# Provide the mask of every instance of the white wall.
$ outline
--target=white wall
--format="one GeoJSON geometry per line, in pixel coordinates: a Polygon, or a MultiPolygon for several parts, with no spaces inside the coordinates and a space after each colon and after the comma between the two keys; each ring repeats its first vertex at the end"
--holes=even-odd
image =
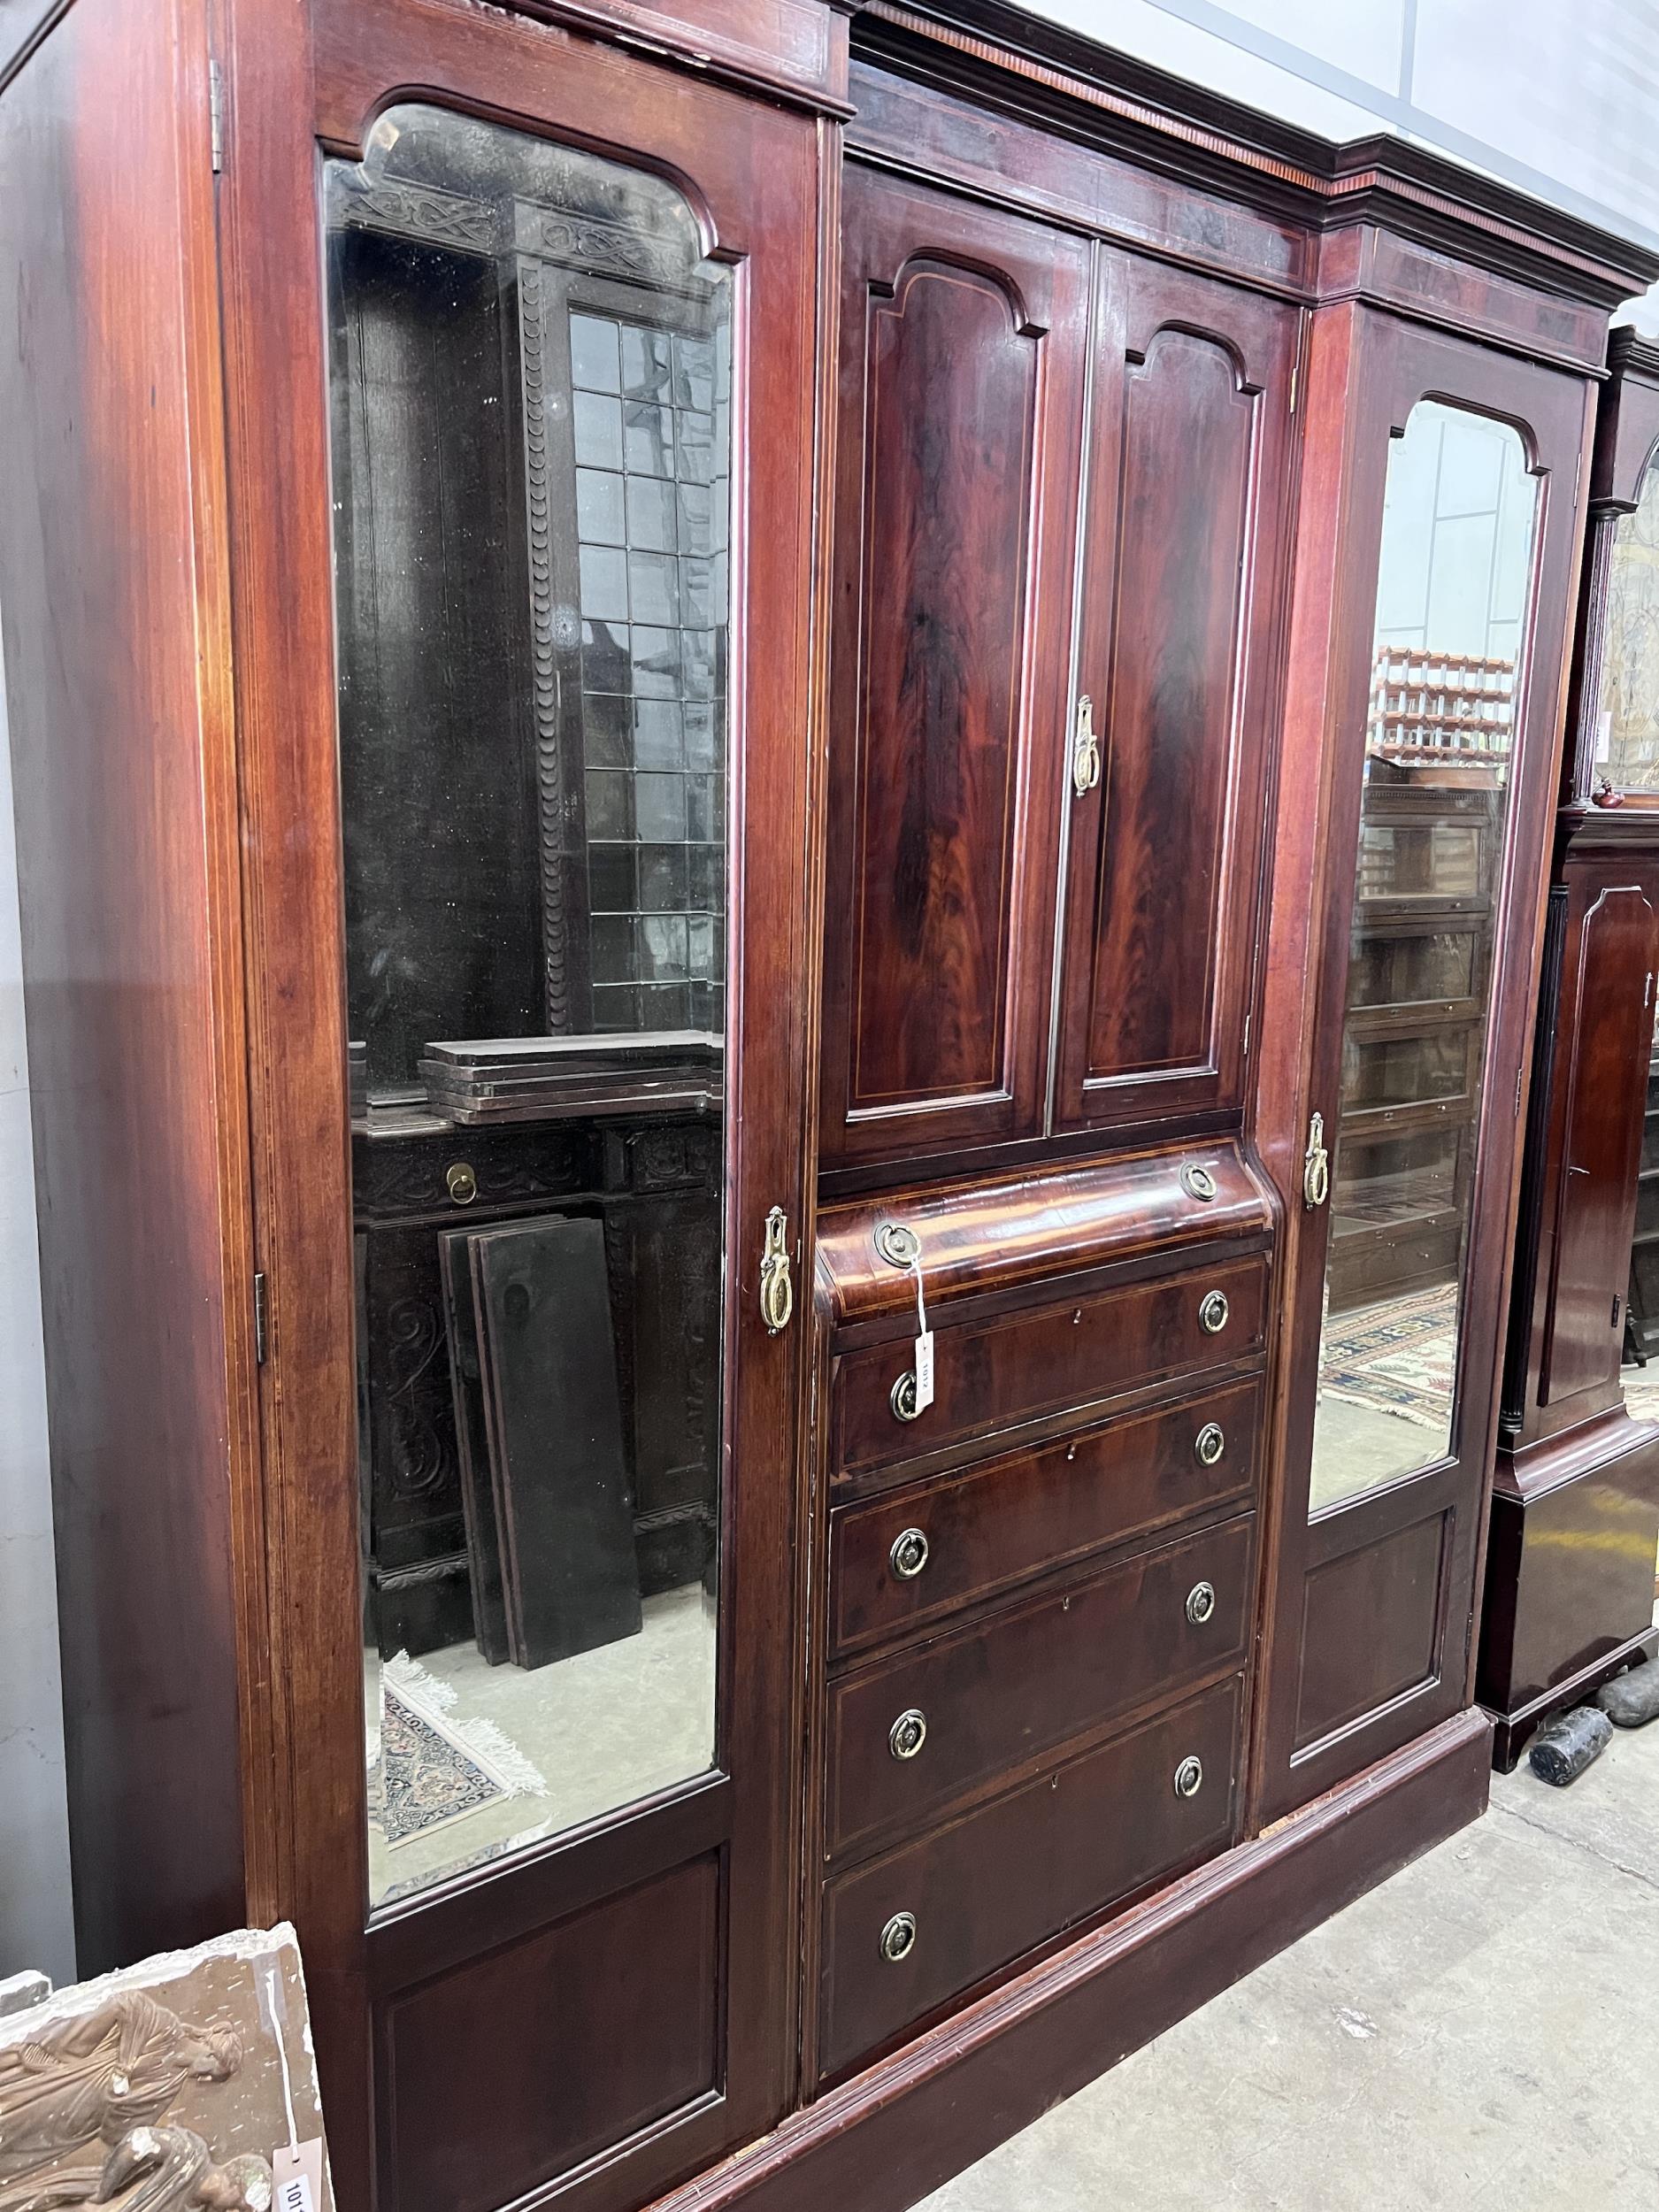
{"type": "MultiPolygon", "coordinates": [[[[1659,242],[1659,7],[1654,0],[1035,0],[1038,10],[1092,36],[1336,139],[1389,129],[1421,138],[1585,214],[1659,242]]],[[[70,1944],[54,1593],[50,1545],[37,1274],[19,989],[9,772],[0,759],[0,1973],[35,1962],[61,1978],[69,1975],[70,1944]]],[[[1659,287],[1632,318],[1659,334],[1659,287]]]]}

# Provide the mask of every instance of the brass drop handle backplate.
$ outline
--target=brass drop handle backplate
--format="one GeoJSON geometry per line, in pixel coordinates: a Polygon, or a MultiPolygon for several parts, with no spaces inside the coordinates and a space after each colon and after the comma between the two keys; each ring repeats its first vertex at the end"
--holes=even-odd
{"type": "Polygon", "coordinates": [[[1216,1611],[1217,1594],[1213,1585],[1207,1580],[1201,1580],[1189,1593],[1185,1606],[1186,1617],[1193,1625],[1201,1626],[1208,1623],[1216,1611]]]}
{"type": "Polygon", "coordinates": [[[917,1941],[918,1926],[915,1916],[908,1911],[900,1911],[889,1918],[881,1932],[880,1947],[882,1957],[889,1963],[900,1963],[911,1953],[917,1941]]]}
{"type": "Polygon", "coordinates": [[[902,1531],[895,1540],[889,1552],[889,1563],[892,1572],[900,1580],[912,1580],[918,1577],[926,1566],[930,1553],[929,1542],[925,1532],[918,1528],[910,1527],[902,1531]]]}
{"type": "Polygon", "coordinates": [[[448,1167],[445,1177],[446,1189],[451,1202],[458,1206],[469,1205],[476,1199],[478,1187],[475,1171],[468,1162],[456,1162],[448,1167]]]}
{"type": "Polygon", "coordinates": [[[1196,1755],[1189,1755],[1181,1761],[1175,1772],[1173,1779],[1173,1789],[1179,1799],[1188,1800],[1195,1796],[1201,1788],[1203,1781],[1203,1770],[1202,1762],[1196,1755]]]}
{"type": "Polygon", "coordinates": [[[1202,1328],[1208,1333],[1217,1334],[1226,1326],[1230,1313],[1229,1302],[1225,1294],[1213,1289],[1203,1297],[1199,1307],[1199,1318],[1202,1328]]]}
{"type": "Polygon", "coordinates": [[[794,1294],[787,1239],[787,1217],[781,1208],[774,1206],[765,1217],[759,1286],[761,1312],[769,1334],[776,1335],[787,1326],[794,1312],[794,1294]]]}
{"type": "Polygon", "coordinates": [[[892,1724],[888,1739],[891,1755],[896,1760],[903,1762],[912,1759],[920,1752],[926,1740],[927,1724],[925,1714],[918,1709],[912,1708],[902,1712],[892,1724]]]}
{"type": "Polygon", "coordinates": [[[1207,1468],[1213,1467],[1223,1458],[1225,1448],[1225,1432],[1217,1423],[1210,1421],[1200,1430],[1194,1441],[1194,1454],[1200,1464],[1207,1468]]]}

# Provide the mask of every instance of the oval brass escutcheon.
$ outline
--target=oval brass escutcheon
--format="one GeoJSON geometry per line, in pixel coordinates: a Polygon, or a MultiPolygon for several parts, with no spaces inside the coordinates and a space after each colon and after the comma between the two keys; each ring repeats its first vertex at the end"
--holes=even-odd
{"type": "Polygon", "coordinates": [[[1206,1294],[1201,1302],[1199,1315],[1201,1325],[1207,1333],[1217,1334],[1226,1325],[1230,1313],[1229,1302],[1225,1294],[1217,1290],[1213,1290],[1206,1294]]]}
{"type": "Polygon", "coordinates": [[[920,1528],[911,1527],[904,1530],[896,1537],[890,1549],[889,1561],[892,1572],[900,1579],[914,1579],[921,1574],[928,1562],[930,1548],[926,1534],[920,1528]]]}
{"type": "Polygon", "coordinates": [[[1202,1625],[1211,1618],[1216,1609],[1217,1595],[1213,1585],[1205,1579],[1195,1585],[1187,1597],[1185,1611],[1188,1621],[1195,1625],[1202,1625]]]}
{"type": "Polygon", "coordinates": [[[907,1371],[895,1381],[890,1394],[890,1403],[893,1413],[900,1421],[910,1422],[918,1418],[920,1409],[918,1403],[918,1390],[917,1376],[913,1371],[907,1371]]]}
{"type": "Polygon", "coordinates": [[[916,1945],[918,1928],[915,1916],[907,1911],[901,1911],[891,1916],[881,1932],[880,1947],[882,1957],[889,1962],[900,1962],[910,1954],[916,1945]]]}
{"type": "Polygon", "coordinates": [[[1175,1772],[1172,1784],[1177,1796],[1184,1800],[1191,1799],[1197,1794],[1202,1785],[1203,1770],[1201,1760],[1196,1755],[1189,1755],[1181,1761],[1175,1772]]]}
{"type": "Polygon", "coordinates": [[[1221,1460],[1225,1449],[1225,1432],[1219,1425],[1212,1421],[1206,1424],[1200,1431],[1194,1441],[1194,1453],[1200,1463],[1207,1467],[1213,1467],[1221,1460]]]}
{"type": "Polygon", "coordinates": [[[919,1709],[910,1709],[897,1716],[889,1732],[889,1747],[892,1756],[896,1760],[907,1761],[915,1757],[926,1743],[927,1730],[926,1717],[919,1709]]]}
{"type": "Polygon", "coordinates": [[[456,1162],[447,1169],[445,1179],[448,1194],[452,1202],[457,1205],[469,1205],[476,1199],[478,1185],[475,1171],[470,1163],[456,1162]]]}
{"type": "Polygon", "coordinates": [[[1182,1184],[1190,1195],[1202,1202],[1213,1201],[1217,1193],[1217,1185],[1212,1173],[1202,1165],[1194,1163],[1187,1164],[1181,1171],[1182,1184]]]}

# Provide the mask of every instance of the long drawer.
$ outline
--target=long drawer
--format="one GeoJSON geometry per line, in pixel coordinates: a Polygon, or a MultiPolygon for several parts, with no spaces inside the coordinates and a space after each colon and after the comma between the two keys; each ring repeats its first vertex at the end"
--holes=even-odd
{"type": "Polygon", "coordinates": [[[1254,1256],[974,1324],[941,1325],[936,1329],[935,1402],[914,1418],[904,1418],[902,1379],[910,1371],[912,1346],[909,1338],[843,1354],[834,1379],[836,1466],[844,1473],[879,1467],[1048,1413],[1092,1405],[1138,1386],[1248,1356],[1262,1346],[1266,1263],[1254,1256]]]}
{"type": "Polygon", "coordinates": [[[1261,1385],[1252,1380],[1082,1432],[1074,1436],[836,1510],[831,1518],[830,1650],[835,1657],[915,1628],[1049,1568],[1251,1492],[1255,1481],[1261,1385]]]}
{"type": "Polygon", "coordinates": [[[829,1688],[825,1814],[825,1852],[833,1861],[884,1832],[912,1828],[978,1786],[1166,1691],[1175,1692],[1243,1658],[1249,1611],[1254,1516],[1247,1516],[1125,1561],[1087,1581],[1071,1583],[1009,1607],[978,1625],[944,1635],[833,1682],[829,1688]]]}
{"type": "Polygon", "coordinates": [[[818,2072],[829,2077],[874,2054],[946,2003],[1045,1942],[1134,1891],[1195,1863],[1229,1843],[1233,1826],[1242,1681],[1236,1677],[1115,1741],[1087,1753],[826,1887],[818,2072]]]}

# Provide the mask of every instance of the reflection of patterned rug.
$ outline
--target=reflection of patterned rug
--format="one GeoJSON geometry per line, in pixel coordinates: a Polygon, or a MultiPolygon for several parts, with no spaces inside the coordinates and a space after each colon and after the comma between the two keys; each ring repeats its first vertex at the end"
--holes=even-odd
{"type": "Polygon", "coordinates": [[[1452,1404],[1456,1333],[1456,1285],[1448,1284],[1425,1292],[1327,1317],[1322,1346],[1319,1388],[1323,1394],[1389,1413],[1426,1427],[1444,1429],[1452,1404]]]}
{"type": "Polygon", "coordinates": [[[493,1723],[482,1718],[456,1719],[457,1692],[400,1652],[380,1669],[381,1726],[368,1779],[370,1812],[388,1846],[396,1847],[505,1799],[547,1794],[545,1778],[493,1723]]]}
{"type": "Polygon", "coordinates": [[[1621,1368],[1620,1381],[1627,1409],[1632,1417],[1644,1420],[1659,1420],[1659,1359],[1651,1356],[1645,1369],[1632,1363],[1621,1368]]]}

